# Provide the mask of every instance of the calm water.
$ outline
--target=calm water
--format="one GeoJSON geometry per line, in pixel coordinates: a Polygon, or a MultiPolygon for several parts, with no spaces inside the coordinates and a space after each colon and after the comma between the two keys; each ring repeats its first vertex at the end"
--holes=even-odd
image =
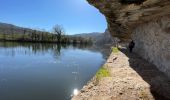
{"type": "Polygon", "coordinates": [[[89,81],[104,62],[105,60],[100,52],[92,49],[92,47],[82,46],[78,46],[74,45],[74,46],[61,45],[51,44],[38,44],[24,43],[20,44],[16,43],[4,43],[0,42],[0,100],[70,100],[72,94],[75,89],[81,89],[86,82],[89,81]]]}

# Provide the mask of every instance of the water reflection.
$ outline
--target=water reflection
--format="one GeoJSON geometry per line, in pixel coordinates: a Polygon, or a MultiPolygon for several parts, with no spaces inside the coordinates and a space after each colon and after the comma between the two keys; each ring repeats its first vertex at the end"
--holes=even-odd
{"type": "Polygon", "coordinates": [[[79,93],[78,89],[74,89],[73,94],[74,96],[78,95],[78,91],[79,93]]]}
{"type": "Polygon", "coordinates": [[[82,88],[84,84],[92,78],[96,72],[105,61],[102,54],[99,50],[93,49],[93,47],[88,45],[73,45],[75,46],[69,45],[56,44],[26,43],[4,42],[0,42],[0,100],[70,100],[72,94],[75,95],[79,92],[77,91],[82,88]]]}
{"type": "Polygon", "coordinates": [[[41,54],[41,55],[46,53],[47,52],[53,51],[54,55],[54,57],[58,58],[58,55],[59,57],[61,53],[61,49],[66,49],[70,47],[70,46],[74,48],[82,49],[86,49],[92,45],[73,44],[75,45],[63,44],[42,43],[44,44],[40,43],[26,43],[10,42],[0,42],[0,48],[5,48],[3,52],[2,49],[0,53],[1,55],[10,56],[14,57],[17,53],[18,52],[26,55],[30,55],[31,54],[36,55],[41,54]]]}

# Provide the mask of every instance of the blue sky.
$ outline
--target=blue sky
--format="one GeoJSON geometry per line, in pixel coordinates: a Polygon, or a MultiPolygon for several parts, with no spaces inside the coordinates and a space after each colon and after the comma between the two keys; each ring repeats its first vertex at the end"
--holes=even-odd
{"type": "Polygon", "coordinates": [[[95,8],[89,5],[86,1],[87,0],[1,0],[0,3],[0,22],[10,23],[13,24],[24,27],[45,29],[49,31],[50,31],[55,24],[57,24],[62,25],[67,33],[68,34],[84,33],[95,32],[104,32],[107,26],[105,19],[103,15],[99,13],[99,11],[95,8]]]}

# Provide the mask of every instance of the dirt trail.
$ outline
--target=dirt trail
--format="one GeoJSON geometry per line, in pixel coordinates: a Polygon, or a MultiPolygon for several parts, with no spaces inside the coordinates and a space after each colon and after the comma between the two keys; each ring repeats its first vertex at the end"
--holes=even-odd
{"type": "Polygon", "coordinates": [[[110,73],[110,77],[104,77],[97,81],[95,76],[86,86],[85,85],[78,95],[73,97],[72,100],[155,100],[153,99],[160,100],[170,100],[170,80],[165,74],[161,72],[152,64],[141,58],[136,54],[134,53],[130,54],[124,49],[117,53],[111,53],[111,54],[106,63],[104,67],[107,68],[110,73]]]}

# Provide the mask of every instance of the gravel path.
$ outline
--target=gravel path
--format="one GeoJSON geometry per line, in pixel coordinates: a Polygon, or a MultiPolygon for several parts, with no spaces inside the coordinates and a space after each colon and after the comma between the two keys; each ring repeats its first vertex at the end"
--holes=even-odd
{"type": "Polygon", "coordinates": [[[153,65],[149,63],[145,60],[141,58],[137,55],[134,53],[130,54],[124,49],[117,53],[111,53],[111,54],[104,66],[108,71],[109,71],[110,75],[109,77],[104,77],[99,80],[97,80],[95,76],[93,78],[87,85],[83,87],[83,88],[78,95],[73,97],[72,100],[155,100],[153,99],[160,100],[170,100],[170,80],[165,74],[161,72],[153,65]]]}

